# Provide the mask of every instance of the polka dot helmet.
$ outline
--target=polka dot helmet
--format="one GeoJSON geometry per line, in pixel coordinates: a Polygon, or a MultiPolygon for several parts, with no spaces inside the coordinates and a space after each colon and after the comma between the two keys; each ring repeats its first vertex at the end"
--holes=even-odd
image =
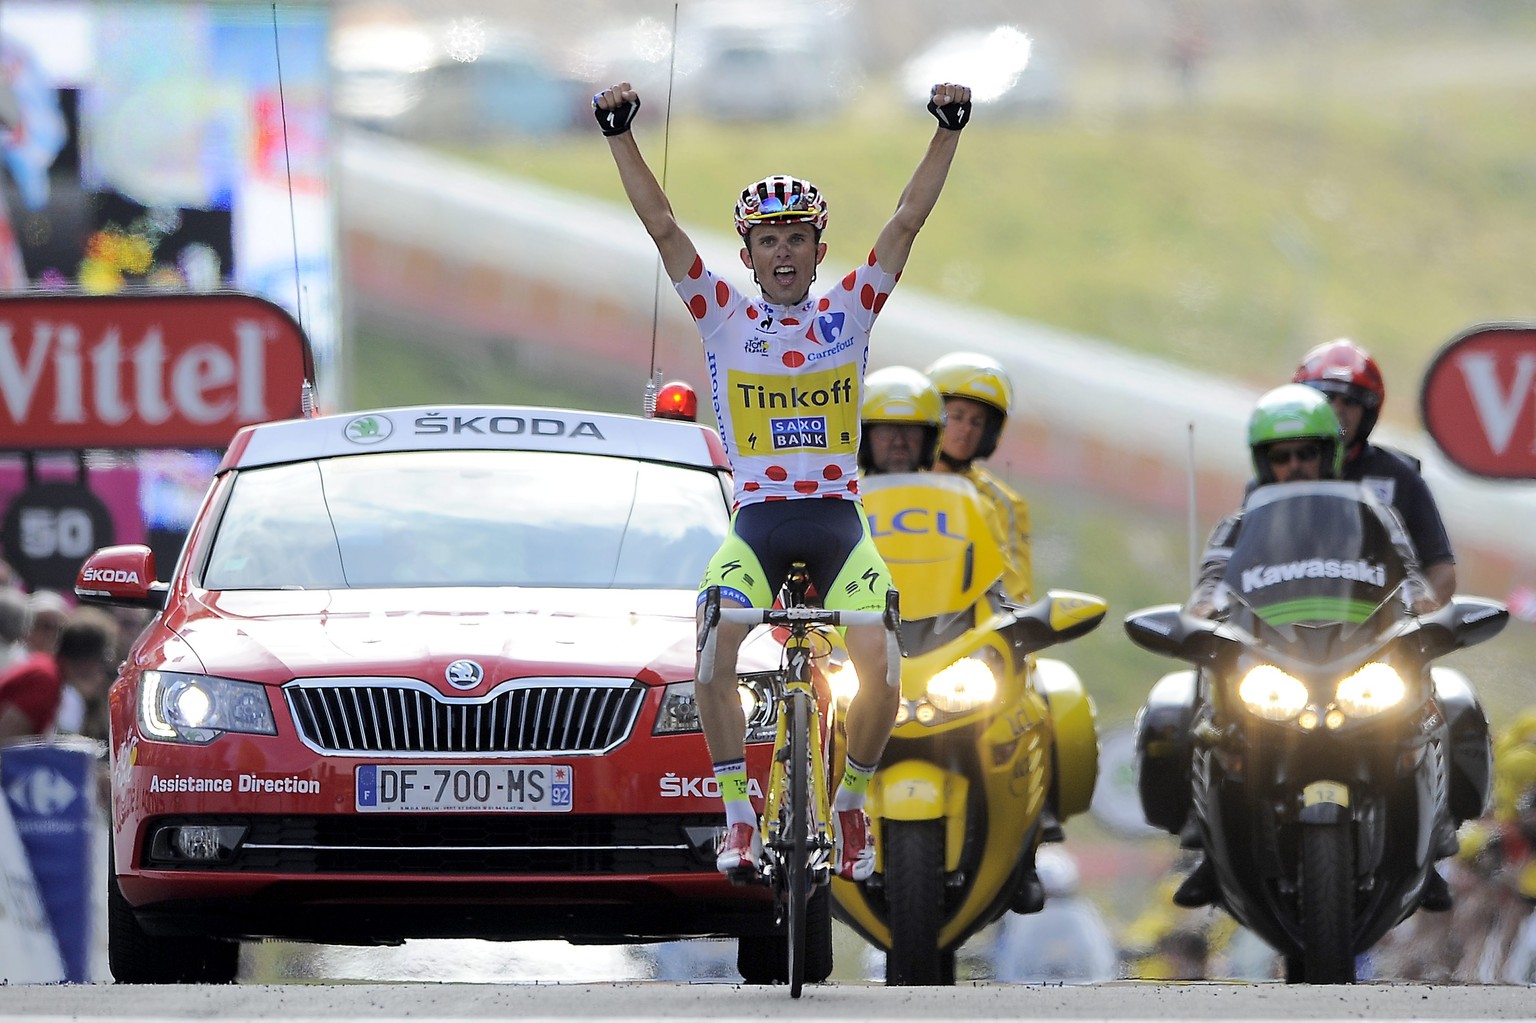
{"type": "Polygon", "coordinates": [[[745,239],[752,226],[763,223],[811,223],[819,236],[827,225],[827,203],[813,184],[806,180],[785,175],[771,175],[744,188],[734,210],[735,225],[739,235],[745,239]]]}

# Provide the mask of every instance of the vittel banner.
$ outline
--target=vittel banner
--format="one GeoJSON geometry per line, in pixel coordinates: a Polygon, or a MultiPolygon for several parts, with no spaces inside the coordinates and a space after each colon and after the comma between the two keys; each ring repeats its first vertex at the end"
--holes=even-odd
{"type": "Polygon", "coordinates": [[[225,293],[146,296],[7,296],[0,299],[0,450],[175,447],[223,448],[240,426],[300,415],[302,384],[313,373],[308,343],[300,328],[283,308],[254,296],[225,293]]]}
{"type": "Polygon", "coordinates": [[[1485,477],[1519,480],[1536,479],[1536,322],[1482,324],[1455,337],[1437,353],[1426,372],[1421,388],[1421,411],[1425,427],[1447,458],[1466,472],[1485,477]]]}

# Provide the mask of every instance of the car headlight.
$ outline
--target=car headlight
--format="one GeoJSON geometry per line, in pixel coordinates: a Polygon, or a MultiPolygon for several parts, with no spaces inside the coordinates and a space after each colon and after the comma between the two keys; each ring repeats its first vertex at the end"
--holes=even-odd
{"type": "Polygon", "coordinates": [[[1262,664],[1254,667],[1244,676],[1238,687],[1238,697],[1252,714],[1271,721],[1286,721],[1292,719],[1306,707],[1309,697],[1308,689],[1301,681],[1272,665],[1262,664]]]}
{"type": "Polygon", "coordinates": [[[163,741],[205,744],[228,732],[275,735],[276,728],[266,687],[258,684],[210,676],[151,670],[143,673],[139,691],[139,725],[146,736],[163,741]]]}
{"type": "MultiPolygon", "coordinates": [[[[738,677],[738,692],[746,722],[745,742],[749,743],[770,742],[775,739],[776,707],[773,697],[774,677],[772,673],[742,675],[738,677]]],[[[694,681],[670,684],[666,687],[653,731],[655,735],[702,733],[694,681]]]]}
{"type": "Polygon", "coordinates": [[[1402,702],[1407,692],[1407,686],[1397,671],[1385,663],[1373,662],[1365,665],[1339,683],[1334,702],[1350,718],[1362,718],[1378,714],[1402,702]]]}
{"type": "Polygon", "coordinates": [[[944,668],[929,680],[926,690],[927,701],[940,711],[947,713],[963,713],[984,705],[995,698],[998,686],[997,677],[992,665],[978,657],[964,657],[944,668]]]}

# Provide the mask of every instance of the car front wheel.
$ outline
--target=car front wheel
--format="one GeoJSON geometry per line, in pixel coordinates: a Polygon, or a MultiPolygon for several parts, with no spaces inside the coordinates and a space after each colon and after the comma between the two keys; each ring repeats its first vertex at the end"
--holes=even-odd
{"type": "Polygon", "coordinates": [[[118,983],[141,984],[202,983],[221,984],[235,982],[239,961],[239,943],[220,939],[185,937],[162,937],[148,934],[142,927],[122,894],[115,875],[108,871],[108,946],[110,970],[118,983]]]}

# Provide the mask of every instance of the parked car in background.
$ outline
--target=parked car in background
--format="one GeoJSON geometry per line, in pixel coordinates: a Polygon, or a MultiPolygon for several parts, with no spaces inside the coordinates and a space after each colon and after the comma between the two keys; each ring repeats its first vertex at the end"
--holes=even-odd
{"type": "MultiPolygon", "coordinates": [[[[111,686],[112,868],[109,889],[110,970],[120,982],[227,982],[237,975],[239,942],[270,937],[333,944],[394,944],[414,936],[628,942],[702,936],[739,937],[746,958],[778,946],[768,888],[732,886],[713,866],[723,816],[693,696],[695,584],[728,527],[731,491],[723,448],[713,430],[694,424],[555,408],[480,407],[391,409],[265,424],[240,430],[219,466],[175,569],[164,579],[148,546],[100,549],[81,568],[76,591],[82,600],[156,610],[111,686]]],[[[767,692],[782,650],[766,631],[747,642],[740,665],[751,775],[765,777],[774,729],[767,692]]]]}
{"type": "Polygon", "coordinates": [[[1000,25],[990,28],[968,28],[944,34],[903,63],[901,74],[902,87],[911,100],[926,100],[935,82],[962,81],[972,86],[974,102],[1004,116],[1047,116],[1061,113],[1068,106],[1067,61],[1063,48],[1054,42],[1037,38],[1012,25],[1000,25]]]}
{"type": "Polygon", "coordinates": [[[849,7],[811,0],[791,0],[775,5],[766,20],[762,7],[739,0],[710,0],[687,7],[676,23],[675,41],[672,24],[650,16],[583,36],[571,58],[571,71],[596,88],[627,80],[660,111],[669,100],[675,112],[718,121],[767,122],[829,118],[841,108],[862,78],[860,39],[849,7]]]}
{"type": "Polygon", "coordinates": [[[441,22],[368,22],[337,29],[331,51],[334,80],[334,108],[339,117],[361,125],[415,140],[474,142],[510,135],[540,136],[573,129],[587,117],[585,84],[560,71],[534,37],[477,19],[462,18],[441,22]]]}

